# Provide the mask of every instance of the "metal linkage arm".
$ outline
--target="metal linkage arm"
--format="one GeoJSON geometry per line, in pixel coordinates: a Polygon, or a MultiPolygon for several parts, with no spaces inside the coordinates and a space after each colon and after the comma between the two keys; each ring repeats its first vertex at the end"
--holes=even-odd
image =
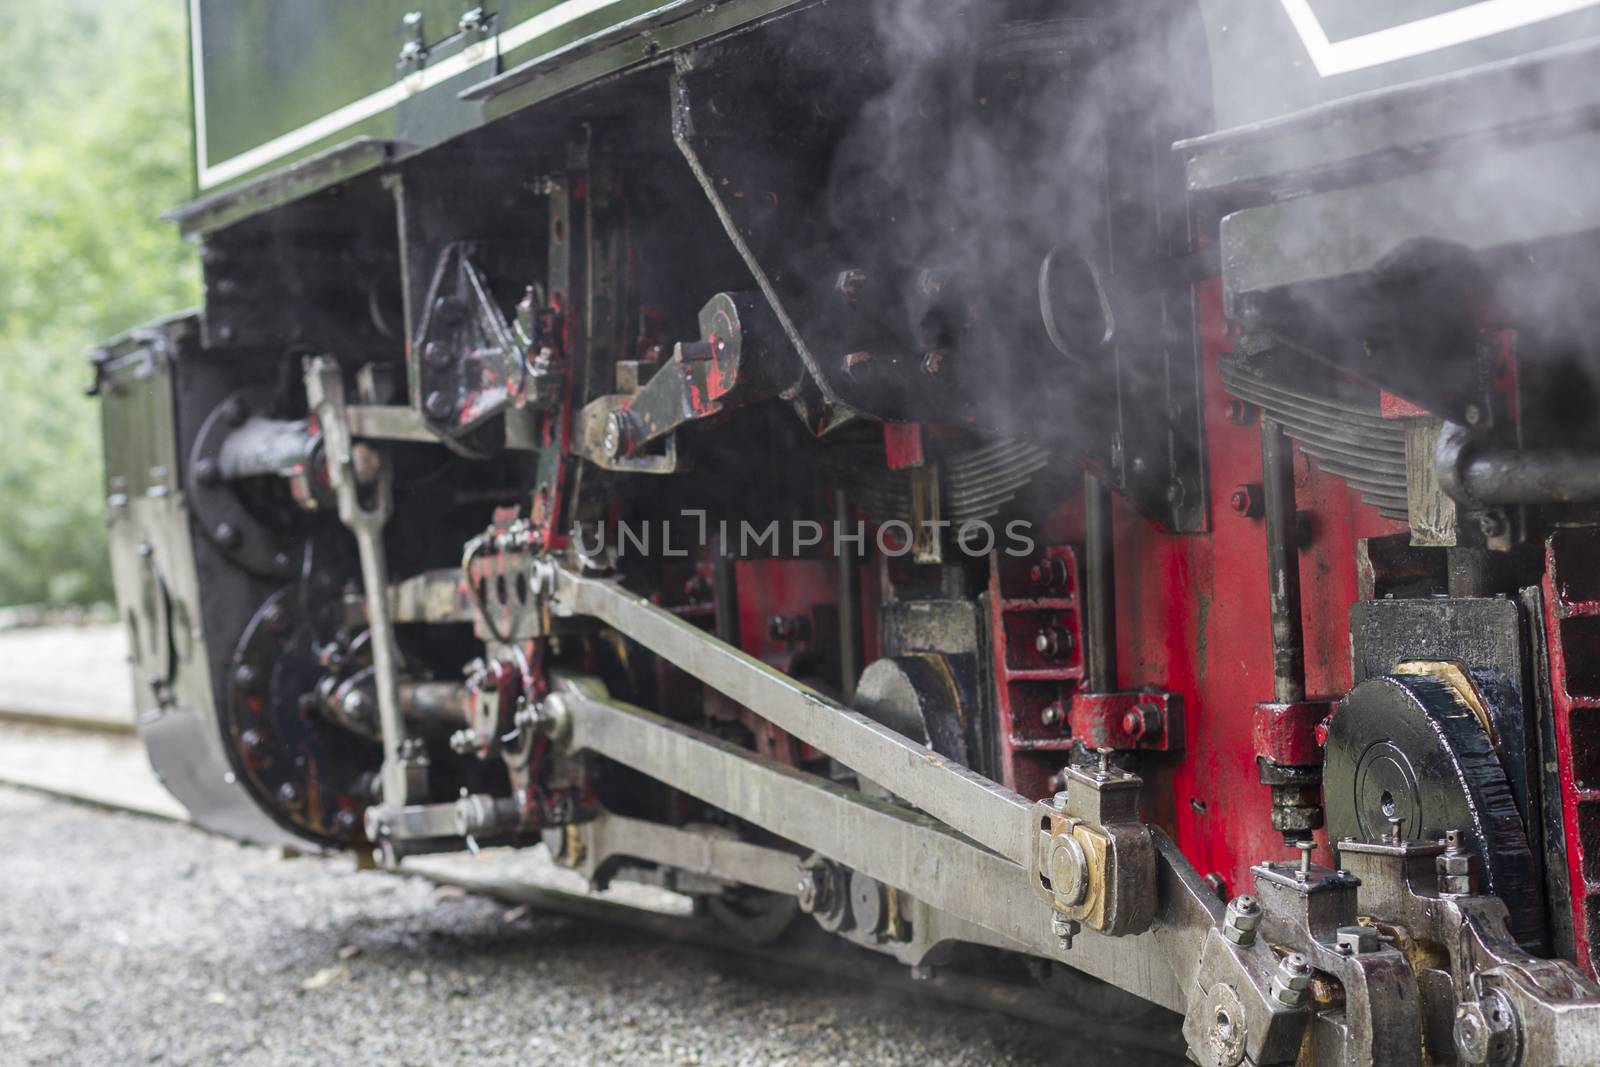
{"type": "Polygon", "coordinates": [[[566,748],[605,756],[950,913],[1000,935],[1035,954],[1052,958],[1171,1009],[1182,1010],[1185,1000],[1161,947],[1150,933],[1114,939],[1086,929],[1065,949],[1053,931],[1053,909],[1034,893],[1025,867],[974,844],[928,815],[869,797],[858,791],[797,770],[637,708],[582,692],[564,692],[547,697],[548,728],[566,748]]]}
{"type": "Polygon", "coordinates": [[[1018,866],[1027,867],[1033,846],[1030,818],[1034,804],[1015,792],[939,755],[929,748],[845,706],[607,580],[583,576],[551,561],[541,561],[557,615],[592,617],[608,625],[781,728],[1018,866]]]}
{"type": "Polygon", "coordinates": [[[379,462],[363,472],[350,429],[341,370],[336,362],[324,356],[307,360],[304,375],[308,406],[321,428],[329,482],[337,496],[339,517],[356,539],[365,590],[380,726],[385,756],[382,772],[383,799],[386,806],[407,804],[423,793],[425,764],[410,753],[398,683],[400,659],[391,624],[388,571],[382,531],[393,508],[389,471],[379,462]]]}

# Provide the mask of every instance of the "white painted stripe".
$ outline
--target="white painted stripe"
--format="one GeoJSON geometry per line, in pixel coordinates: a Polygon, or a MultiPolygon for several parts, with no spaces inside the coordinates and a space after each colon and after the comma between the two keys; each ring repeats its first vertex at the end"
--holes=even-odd
{"type": "MultiPolygon", "coordinates": [[[[328,113],[304,125],[217,164],[209,164],[206,145],[203,71],[200,25],[199,0],[190,0],[198,182],[203,189],[231,180],[385,112],[407,98],[451,79],[494,56],[495,39],[482,40],[451,56],[429,64],[392,85],[328,113]]],[[[498,34],[500,51],[510,51],[615,4],[622,0],[564,0],[552,7],[498,34]]]]}
{"type": "Polygon", "coordinates": [[[1334,43],[1330,41],[1308,0],[1280,0],[1320,75],[1326,77],[1368,68],[1429,53],[1509,31],[1595,6],[1600,0],[1485,0],[1453,10],[1334,43]]]}

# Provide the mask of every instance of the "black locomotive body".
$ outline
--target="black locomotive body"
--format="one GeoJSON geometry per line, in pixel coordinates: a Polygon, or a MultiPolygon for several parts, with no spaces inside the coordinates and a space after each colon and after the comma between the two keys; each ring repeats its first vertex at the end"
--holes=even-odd
{"type": "Polygon", "coordinates": [[[1600,806],[1600,360],[1592,290],[1600,280],[1596,0],[1149,0],[724,0],[190,2],[199,198],[173,214],[202,255],[205,305],[116,339],[97,353],[116,587],[133,650],[140,728],[158,772],[204,827],[253,840],[375,851],[381,861],[484,844],[544,847],[597,882],[646,875],[699,895],[740,936],[776,939],[805,922],[923,969],[1025,958],[1080,1012],[1122,991],[1180,1014],[1188,1052],[1201,1063],[1599,1063],[1600,806]]]}

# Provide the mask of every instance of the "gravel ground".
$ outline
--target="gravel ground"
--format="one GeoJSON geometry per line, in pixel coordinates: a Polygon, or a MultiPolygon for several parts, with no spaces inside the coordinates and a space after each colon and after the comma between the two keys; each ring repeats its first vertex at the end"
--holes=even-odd
{"type": "MultiPolygon", "coordinates": [[[[0,786],[0,1064],[475,1064],[818,1064],[1017,1065],[1055,1062],[1065,1037],[1002,1017],[754,973],[720,956],[577,920],[514,910],[484,898],[440,892],[423,880],[380,872],[356,872],[347,858],[296,858],[211,837],[191,827],[102,811],[0,786]]],[[[1078,1063],[1098,1062],[1079,1049],[1078,1063]]]]}

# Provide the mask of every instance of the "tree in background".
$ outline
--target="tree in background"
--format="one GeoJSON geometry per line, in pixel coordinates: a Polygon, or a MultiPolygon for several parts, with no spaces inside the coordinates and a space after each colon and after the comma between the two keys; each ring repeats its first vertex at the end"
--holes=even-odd
{"type": "Polygon", "coordinates": [[[199,298],[195,253],[159,215],[192,195],[184,9],[175,1],[128,3],[123,0],[58,0],[49,4],[10,4],[0,42],[0,239],[0,604],[85,602],[110,598],[97,406],[83,394],[90,377],[85,353],[95,343],[199,298]]]}

